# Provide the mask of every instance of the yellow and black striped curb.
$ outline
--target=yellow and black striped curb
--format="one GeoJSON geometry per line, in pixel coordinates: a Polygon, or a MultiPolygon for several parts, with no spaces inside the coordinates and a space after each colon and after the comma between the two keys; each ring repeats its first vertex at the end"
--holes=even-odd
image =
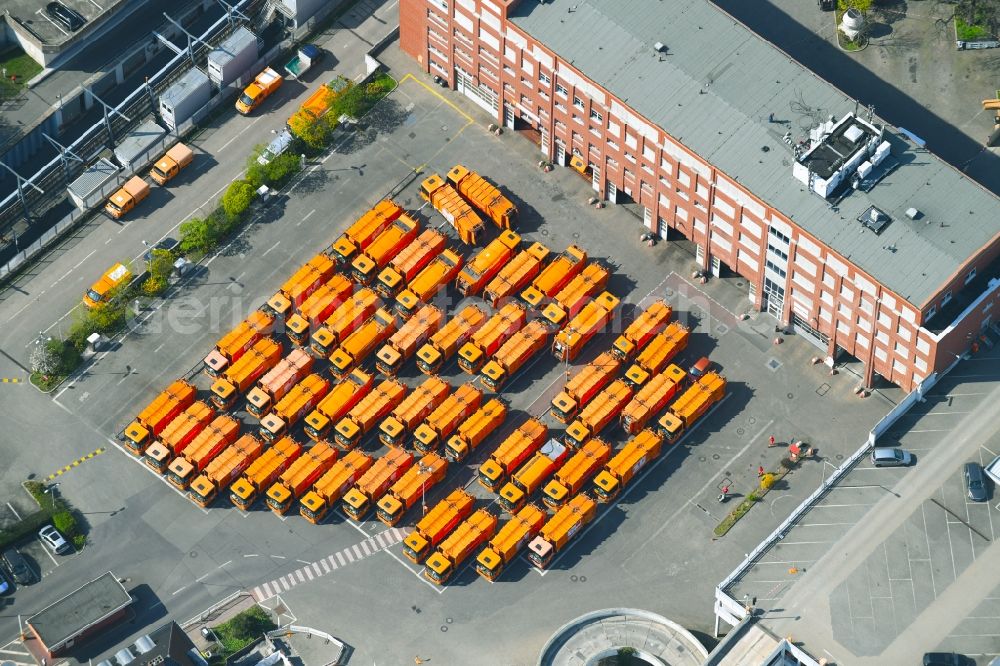
{"type": "Polygon", "coordinates": [[[5,378],[0,378],[0,382],[5,384],[9,383],[13,384],[22,383],[24,379],[20,378],[9,378],[3,377],[5,378]]]}
{"type": "Polygon", "coordinates": [[[58,471],[50,475],[43,480],[50,481],[60,476],[78,466],[82,463],[95,457],[105,452],[106,448],[99,448],[71,463],[58,471]]]}

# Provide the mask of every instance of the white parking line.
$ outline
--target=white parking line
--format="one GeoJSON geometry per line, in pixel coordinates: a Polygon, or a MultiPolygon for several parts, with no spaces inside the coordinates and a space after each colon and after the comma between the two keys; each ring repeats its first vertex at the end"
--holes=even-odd
{"type": "Polygon", "coordinates": [[[41,16],[47,20],[51,24],[59,30],[63,35],[68,36],[70,35],[51,19],[41,11],[40,7],[35,13],[41,16]]]}
{"type": "Polygon", "coordinates": [[[6,504],[10,510],[20,522],[21,517],[18,513],[10,503],[11,502],[7,502],[6,504]]]}
{"type": "Polygon", "coordinates": [[[57,568],[60,564],[45,545],[42,543],[42,548],[43,552],[45,552],[55,565],[57,568]]]}

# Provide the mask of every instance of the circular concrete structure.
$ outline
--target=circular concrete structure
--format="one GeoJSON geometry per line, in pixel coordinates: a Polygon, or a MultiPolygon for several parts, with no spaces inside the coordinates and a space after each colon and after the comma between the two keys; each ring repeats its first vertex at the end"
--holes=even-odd
{"type": "Polygon", "coordinates": [[[616,654],[620,648],[629,647],[635,649],[635,655],[656,666],[700,666],[708,658],[708,652],[692,634],[679,625],[657,614],[639,609],[612,608],[587,613],[562,626],[547,642],[543,648],[538,662],[540,666],[596,666],[599,660],[616,654]]]}

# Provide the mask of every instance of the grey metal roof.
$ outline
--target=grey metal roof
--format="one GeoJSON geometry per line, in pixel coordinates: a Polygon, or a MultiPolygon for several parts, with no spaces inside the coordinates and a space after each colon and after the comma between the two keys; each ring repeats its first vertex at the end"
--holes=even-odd
{"type": "Polygon", "coordinates": [[[1000,199],[928,151],[914,146],[886,126],[886,137],[892,144],[892,155],[903,163],[869,192],[854,191],[835,207],[792,178],[793,153],[781,138],[790,129],[795,141],[808,137],[808,131],[834,115],[838,118],[859,110],[854,101],[706,0],[559,0],[523,0],[509,15],[511,21],[595,82],[776,209],[897,294],[919,307],[933,298],[968,259],[1000,233],[1000,199]],[[894,221],[879,235],[863,230],[856,219],[872,204],[891,216],[894,221]],[[913,222],[904,215],[911,206],[923,215],[913,222]],[[666,45],[665,56],[653,51],[656,42],[666,45]]]}
{"type": "Polygon", "coordinates": [[[168,132],[153,120],[149,120],[129,132],[114,149],[115,156],[125,165],[131,162],[137,157],[144,154],[153,146],[160,142],[168,132]]]}
{"type": "Polygon", "coordinates": [[[28,618],[27,622],[50,650],[55,649],[67,641],[126,607],[132,602],[131,597],[113,573],[108,572],[84,585],[28,618]]]}

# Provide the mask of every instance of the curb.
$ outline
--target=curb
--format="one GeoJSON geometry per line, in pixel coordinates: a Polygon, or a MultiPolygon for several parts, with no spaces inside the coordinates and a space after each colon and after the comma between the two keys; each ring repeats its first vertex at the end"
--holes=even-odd
{"type": "Polygon", "coordinates": [[[864,44],[855,49],[851,50],[845,48],[841,42],[842,37],[839,25],[842,14],[838,7],[833,13],[834,19],[834,33],[836,44],[841,51],[848,54],[853,54],[858,53],[866,49],[870,43],[870,39],[868,39],[867,35],[864,35],[864,44]]]}

